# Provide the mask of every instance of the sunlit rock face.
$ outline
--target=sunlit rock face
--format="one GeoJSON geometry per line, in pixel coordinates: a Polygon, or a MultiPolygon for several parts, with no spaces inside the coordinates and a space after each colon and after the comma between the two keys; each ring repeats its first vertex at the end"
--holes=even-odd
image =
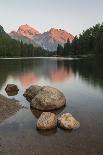
{"type": "Polygon", "coordinates": [[[57,29],[51,28],[48,32],[50,36],[54,39],[56,40],[54,41],[63,42],[64,40],[64,44],[69,38],[69,40],[71,43],[74,38],[73,35],[69,33],[64,30],[60,29],[57,29]]]}
{"type": "Polygon", "coordinates": [[[41,34],[39,32],[30,26],[26,24],[27,25],[22,25],[18,28],[17,32],[15,31],[11,31],[13,32],[9,33],[9,36],[13,39],[21,41],[24,43],[28,44],[32,44],[37,47],[39,45],[37,44],[36,44],[34,40],[32,40],[34,36],[39,35],[37,34],[41,34]]]}
{"type": "Polygon", "coordinates": [[[59,44],[63,46],[67,41],[68,39],[71,43],[74,38],[75,37],[71,34],[65,31],[64,30],[51,28],[49,31],[45,32],[42,34],[40,34],[36,36],[35,35],[33,40],[39,45],[45,49],[49,50],[50,51],[55,51],[57,48],[58,44],[59,44]]]}
{"type": "Polygon", "coordinates": [[[31,39],[36,35],[40,34],[39,31],[38,31],[30,26],[26,24],[27,25],[21,25],[18,30],[17,33],[23,36],[25,36],[30,39],[31,39]]]}
{"type": "Polygon", "coordinates": [[[25,43],[28,44],[33,44],[33,46],[37,47],[38,45],[31,39],[15,31],[11,31],[13,32],[9,33],[9,36],[13,39],[21,41],[25,44],[25,43]]]}
{"type": "Polygon", "coordinates": [[[22,43],[33,44],[35,46],[39,46],[49,51],[55,51],[57,48],[58,44],[62,45],[63,46],[67,41],[67,40],[71,42],[73,41],[74,37],[73,35],[65,31],[66,30],[52,28],[48,31],[41,34],[40,32],[39,34],[39,31],[26,24],[27,25],[22,25],[18,28],[17,32],[13,31],[9,34],[13,39],[17,40],[21,40],[24,42],[22,43]]]}

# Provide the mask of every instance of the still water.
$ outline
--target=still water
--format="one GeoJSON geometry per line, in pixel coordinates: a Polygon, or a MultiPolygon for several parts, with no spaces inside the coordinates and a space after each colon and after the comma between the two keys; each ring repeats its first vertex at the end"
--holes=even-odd
{"type": "Polygon", "coordinates": [[[103,60],[80,60],[55,59],[51,58],[45,59],[36,58],[36,59],[1,59],[0,62],[0,94],[8,96],[5,91],[6,84],[13,83],[18,85],[19,91],[18,95],[13,96],[9,96],[9,98],[14,98],[20,101],[20,104],[25,108],[23,108],[13,116],[6,120],[0,124],[0,153],[4,155],[6,154],[9,155],[32,155],[30,154],[39,155],[67,155],[71,154],[76,155],[94,155],[103,154],[103,60]],[[30,105],[23,96],[25,89],[32,85],[36,85],[47,85],[55,87],[59,89],[63,92],[66,97],[67,104],[66,107],[55,112],[58,116],[63,113],[68,112],[72,113],[80,122],[81,126],[78,130],[68,131],[62,130],[58,128],[54,130],[50,131],[36,131],[36,122],[41,113],[40,111],[30,109],[30,105]]]}

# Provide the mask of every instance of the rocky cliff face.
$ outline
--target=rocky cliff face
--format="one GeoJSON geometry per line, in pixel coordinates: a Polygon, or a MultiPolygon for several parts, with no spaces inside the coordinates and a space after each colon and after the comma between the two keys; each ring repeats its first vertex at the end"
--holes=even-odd
{"type": "Polygon", "coordinates": [[[13,31],[10,33],[9,32],[9,36],[13,39],[20,41],[22,41],[24,43],[29,44],[33,44],[34,46],[38,46],[33,40],[28,38],[29,37],[24,36],[17,32],[13,31]]]}
{"type": "Polygon", "coordinates": [[[28,44],[31,43],[35,46],[39,46],[42,47],[47,50],[51,51],[55,51],[57,48],[58,44],[62,45],[63,46],[67,41],[68,39],[71,43],[74,38],[75,37],[71,34],[65,31],[60,29],[56,29],[52,28],[48,31],[41,34],[41,33],[33,28],[26,24],[27,25],[21,25],[17,31],[18,32],[13,31],[9,34],[12,38],[18,40],[22,40],[23,42],[28,44]]]}
{"type": "Polygon", "coordinates": [[[75,37],[71,34],[65,31],[60,29],[55,29],[53,28],[49,30],[50,31],[45,32],[42,34],[40,34],[36,36],[34,36],[33,40],[40,46],[50,51],[55,51],[57,48],[58,44],[62,45],[62,46],[67,42],[68,38],[71,43],[74,38],[75,37]]]}
{"type": "Polygon", "coordinates": [[[30,39],[31,39],[36,35],[40,34],[39,31],[38,31],[30,26],[26,24],[27,25],[21,25],[18,30],[17,33],[30,39]]]}

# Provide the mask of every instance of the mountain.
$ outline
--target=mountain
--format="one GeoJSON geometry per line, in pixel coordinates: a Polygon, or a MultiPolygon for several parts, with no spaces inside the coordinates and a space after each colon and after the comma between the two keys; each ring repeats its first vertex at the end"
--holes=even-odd
{"type": "MultiPolygon", "coordinates": [[[[4,30],[2,26],[0,26],[0,57],[29,57],[48,56],[49,53],[45,50],[40,47],[34,47],[31,43],[35,44],[33,43],[35,42],[31,40],[23,36],[18,35],[18,38],[14,39],[11,38],[4,30]],[[30,44],[29,45],[25,44],[22,44],[24,43],[16,40],[19,40],[19,37],[23,39],[25,39],[25,38],[28,40],[24,40],[30,42],[30,44]]],[[[12,32],[12,35],[15,35],[17,38],[17,32],[15,33],[16,32],[12,32]]]]}
{"type": "Polygon", "coordinates": [[[22,25],[18,28],[17,32],[15,31],[11,31],[13,32],[9,33],[9,36],[13,39],[21,41],[24,43],[29,44],[33,44],[34,46],[38,46],[33,40],[32,41],[33,37],[39,34],[40,34],[37,30],[26,24],[27,25],[22,25]]]}
{"type": "Polygon", "coordinates": [[[27,25],[21,25],[18,30],[17,33],[22,36],[24,36],[30,39],[31,39],[35,36],[41,33],[38,33],[40,32],[30,26],[26,24],[27,25]]]}
{"type": "Polygon", "coordinates": [[[22,41],[24,43],[29,44],[33,44],[33,46],[39,46],[31,39],[30,39],[27,37],[17,32],[13,31],[10,33],[9,32],[9,36],[13,39],[20,41],[22,41]]]}
{"type": "Polygon", "coordinates": [[[21,25],[17,31],[18,32],[12,31],[9,35],[14,39],[19,40],[21,41],[22,39],[23,43],[31,44],[30,43],[34,45],[34,46],[38,46],[42,47],[47,50],[50,51],[55,51],[57,48],[58,44],[62,45],[63,46],[67,41],[68,39],[71,43],[74,38],[74,36],[73,35],[69,33],[64,30],[60,29],[56,29],[52,28],[48,31],[41,34],[39,31],[26,24],[27,25],[21,25]]]}
{"type": "Polygon", "coordinates": [[[51,51],[55,51],[57,48],[58,44],[62,45],[62,46],[67,42],[68,38],[71,43],[74,38],[75,37],[71,34],[65,31],[64,30],[51,28],[49,31],[42,33],[44,34],[40,34],[36,36],[35,35],[33,39],[35,43],[36,43],[40,46],[47,50],[51,51]]]}
{"type": "Polygon", "coordinates": [[[4,30],[2,26],[0,24],[0,37],[9,37],[9,36],[4,30]]]}

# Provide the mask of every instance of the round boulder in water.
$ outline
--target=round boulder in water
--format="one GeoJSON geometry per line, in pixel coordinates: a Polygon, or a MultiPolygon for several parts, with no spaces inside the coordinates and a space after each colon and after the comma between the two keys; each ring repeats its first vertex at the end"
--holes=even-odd
{"type": "Polygon", "coordinates": [[[12,84],[8,84],[5,89],[6,92],[15,92],[19,91],[18,87],[16,86],[18,85],[12,84]]]}
{"type": "Polygon", "coordinates": [[[38,93],[42,87],[37,85],[33,85],[28,88],[26,90],[23,95],[25,96],[28,101],[31,101],[38,93]]]}
{"type": "Polygon", "coordinates": [[[43,112],[39,118],[37,122],[37,129],[43,130],[47,130],[52,129],[57,127],[57,118],[55,114],[50,112],[43,112]]]}
{"type": "Polygon", "coordinates": [[[66,113],[64,114],[59,117],[58,118],[58,123],[59,127],[63,128],[64,129],[76,129],[80,127],[80,125],[79,121],[77,121],[70,113],[66,113]]]}
{"type": "Polygon", "coordinates": [[[60,108],[64,106],[66,102],[66,100],[64,94],[62,92],[55,88],[47,86],[43,86],[45,87],[42,87],[36,96],[32,99],[31,103],[31,107],[32,107],[39,110],[46,111],[55,110],[60,108]]]}

